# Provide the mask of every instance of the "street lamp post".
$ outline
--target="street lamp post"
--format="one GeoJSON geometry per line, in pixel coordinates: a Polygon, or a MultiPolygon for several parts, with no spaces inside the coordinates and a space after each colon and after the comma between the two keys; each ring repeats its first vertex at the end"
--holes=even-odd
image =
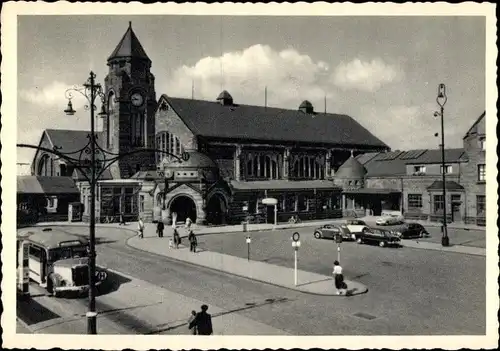
{"type": "Polygon", "coordinates": [[[95,305],[96,285],[95,286],[96,278],[95,274],[96,268],[95,235],[95,202],[96,180],[96,148],[95,119],[94,112],[96,108],[95,103],[96,98],[100,97],[103,104],[103,108],[99,115],[103,116],[107,115],[104,109],[104,95],[101,85],[95,82],[96,74],[90,71],[90,76],[82,88],[71,88],[66,91],[66,95],[69,100],[67,108],[63,111],[68,115],[74,115],[75,111],[72,106],[71,100],[73,96],[73,92],[78,92],[86,98],[89,103],[86,107],[90,110],[90,140],[89,144],[90,150],[90,201],[89,246],[89,299],[88,312],[86,313],[87,321],[87,334],[97,334],[97,327],[96,320],[97,314],[95,305]]]}
{"type": "Polygon", "coordinates": [[[95,193],[98,179],[102,176],[103,172],[116,162],[123,158],[140,153],[152,152],[167,155],[176,159],[180,162],[186,161],[190,158],[189,153],[183,152],[181,156],[159,149],[145,147],[121,153],[113,153],[102,148],[97,142],[97,137],[95,133],[95,112],[96,108],[95,103],[96,99],[100,97],[102,104],[102,109],[98,116],[101,117],[107,117],[107,112],[105,106],[105,95],[101,85],[95,82],[96,75],[91,71],[89,77],[82,87],[77,86],[66,90],[66,97],[69,99],[67,107],[64,111],[67,115],[74,115],[76,111],[73,108],[71,100],[75,92],[84,96],[89,104],[84,106],[86,110],[90,110],[91,126],[91,130],[88,136],[89,141],[81,148],[75,151],[67,152],[63,152],[61,146],[55,145],[51,148],[46,148],[39,145],[21,144],[15,144],[20,148],[26,148],[39,151],[48,154],[53,155],[67,162],[80,171],[84,179],[89,182],[91,199],[90,200],[89,257],[89,308],[86,314],[87,318],[87,330],[88,334],[97,334],[97,329],[96,320],[97,314],[95,306],[96,288],[96,262],[95,239],[95,208],[96,204],[95,197],[95,193]],[[99,159],[95,156],[99,154],[99,159]],[[87,159],[90,155],[90,161],[87,159]]]}
{"type": "Polygon", "coordinates": [[[450,244],[447,230],[446,201],[446,185],[445,180],[446,180],[445,157],[444,130],[444,106],[447,102],[446,89],[445,84],[441,83],[438,87],[438,95],[436,99],[437,102],[440,107],[440,112],[435,112],[434,115],[435,117],[440,116],[441,120],[441,163],[443,199],[443,215],[442,224],[443,222],[442,231],[442,246],[449,246],[450,244]]]}

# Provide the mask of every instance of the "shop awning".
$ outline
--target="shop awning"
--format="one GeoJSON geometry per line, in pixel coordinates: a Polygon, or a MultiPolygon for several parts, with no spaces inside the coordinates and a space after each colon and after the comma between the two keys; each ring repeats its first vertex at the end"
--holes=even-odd
{"type": "Polygon", "coordinates": [[[396,194],[400,194],[401,192],[400,190],[384,188],[363,188],[359,189],[348,189],[343,191],[343,193],[348,194],[360,194],[385,195],[396,194]]]}
{"type": "MultiPolygon", "coordinates": [[[[463,186],[454,181],[447,181],[445,182],[446,186],[446,190],[457,191],[461,191],[465,190],[463,186]]],[[[430,191],[443,190],[443,182],[441,181],[435,181],[426,189],[430,191]]]]}
{"type": "Polygon", "coordinates": [[[253,181],[236,181],[232,180],[230,184],[233,189],[241,191],[260,190],[310,190],[317,189],[326,190],[341,191],[341,189],[333,184],[333,182],[325,180],[306,180],[302,181],[282,180],[275,180],[253,181]]]}

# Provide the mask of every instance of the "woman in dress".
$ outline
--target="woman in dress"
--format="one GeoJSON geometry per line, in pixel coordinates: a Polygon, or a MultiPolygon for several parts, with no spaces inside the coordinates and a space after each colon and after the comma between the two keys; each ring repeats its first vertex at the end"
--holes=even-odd
{"type": "Polygon", "coordinates": [[[340,265],[338,260],[334,261],[333,273],[335,282],[335,286],[337,290],[337,295],[340,295],[344,287],[344,279],[342,271],[342,267],[340,265]]]}

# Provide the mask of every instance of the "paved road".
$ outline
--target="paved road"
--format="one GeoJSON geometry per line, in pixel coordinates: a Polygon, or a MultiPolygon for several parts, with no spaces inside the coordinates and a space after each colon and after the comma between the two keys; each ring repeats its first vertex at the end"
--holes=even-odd
{"type": "MultiPolygon", "coordinates": [[[[402,251],[352,245],[350,251],[346,248],[343,260],[348,276],[358,275],[358,279],[371,287],[368,294],[341,300],[327,297],[308,295],[236,277],[137,251],[126,246],[125,241],[130,232],[109,228],[97,228],[98,264],[117,270],[180,294],[231,310],[246,317],[295,335],[402,334],[484,334],[484,291],[484,259],[459,255],[442,255],[445,259],[435,260],[430,259],[436,252],[410,257],[402,251]],[[251,304],[258,304],[268,299],[287,298],[284,302],[252,308],[251,304]],[[346,257],[357,255],[363,258],[355,267],[346,257]],[[423,274],[430,274],[433,283],[422,282],[423,274]],[[469,272],[474,269],[477,273],[471,277],[469,272]],[[466,273],[456,276],[461,269],[466,273]]],[[[333,243],[326,241],[316,241],[305,236],[301,250],[301,268],[329,275],[333,243]],[[319,265],[304,258],[321,251],[317,257],[325,257],[325,264],[319,265]]],[[[260,241],[270,249],[253,252],[256,258],[267,259],[272,263],[288,265],[292,262],[285,257],[291,256],[289,237],[290,231],[273,233],[252,233],[254,243],[260,241]]],[[[232,246],[233,254],[246,255],[246,245],[240,245],[238,235],[210,235],[199,239],[212,249],[226,251],[232,246]]],[[[127,327],[130,333],[142,333],[145,329],[140,320],[128,319],[125,312],[122,316],[118,310],[115,318],[127,327]]],[[[60,299],[61,306],[77,306],[79,310],[85,311],[87,300],[83,299],[60,299]]],[[[89,229],[73,227],[61,229],[77,234],[86,234],[89,229]]],[[[114,307],[97,305],[99,309],[114,307]]]]}
{"type": "MultiPolygon", "coordinates": [[[[341,261],[347,278],[361,282],[370,288],[368,294],[357,297],[351,308],[363,311],[384,318],[388,334],[392,332],[393,328],[410,334],[423,332],[433,334],[446,332],[451,333],[483,333],[485,329],[485,257],[470,256],[462,254],[404,248],[381,248],[377,246],[362,245],[352,242],[344,242],[341,246],[341,261]]],[[[290,237],[295,230],[252,232],[251,259],[291,267],[294,263],[290,237]]],[[[337,258],[337,246],[332,240],[317,240],[312,237],[313,228],[300,228],[302,246],[299,252],[299,267],[304,270],[324,274],[331,273],[332,262],[337,258]]],[[[210,250],[241,257],[247,257],[246,232],[199,236],[200,247],[210,250]]],[[[429,230],[435,236],[439,229],[429,230]]],[[[373,324],[378,324],[382,320],[375,319],[373,324]]]]}

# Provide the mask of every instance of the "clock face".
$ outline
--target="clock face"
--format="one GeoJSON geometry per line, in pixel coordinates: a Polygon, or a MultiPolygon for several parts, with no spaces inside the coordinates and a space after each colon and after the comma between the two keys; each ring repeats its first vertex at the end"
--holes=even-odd
{"type": "Polygon", "coordinates": [[[139,93],[135,93],[131,95],[131,101],[134,106],[139,107],[137,106],[142,106],[144,102],[144,100],[143,96],[139,93]]]}

